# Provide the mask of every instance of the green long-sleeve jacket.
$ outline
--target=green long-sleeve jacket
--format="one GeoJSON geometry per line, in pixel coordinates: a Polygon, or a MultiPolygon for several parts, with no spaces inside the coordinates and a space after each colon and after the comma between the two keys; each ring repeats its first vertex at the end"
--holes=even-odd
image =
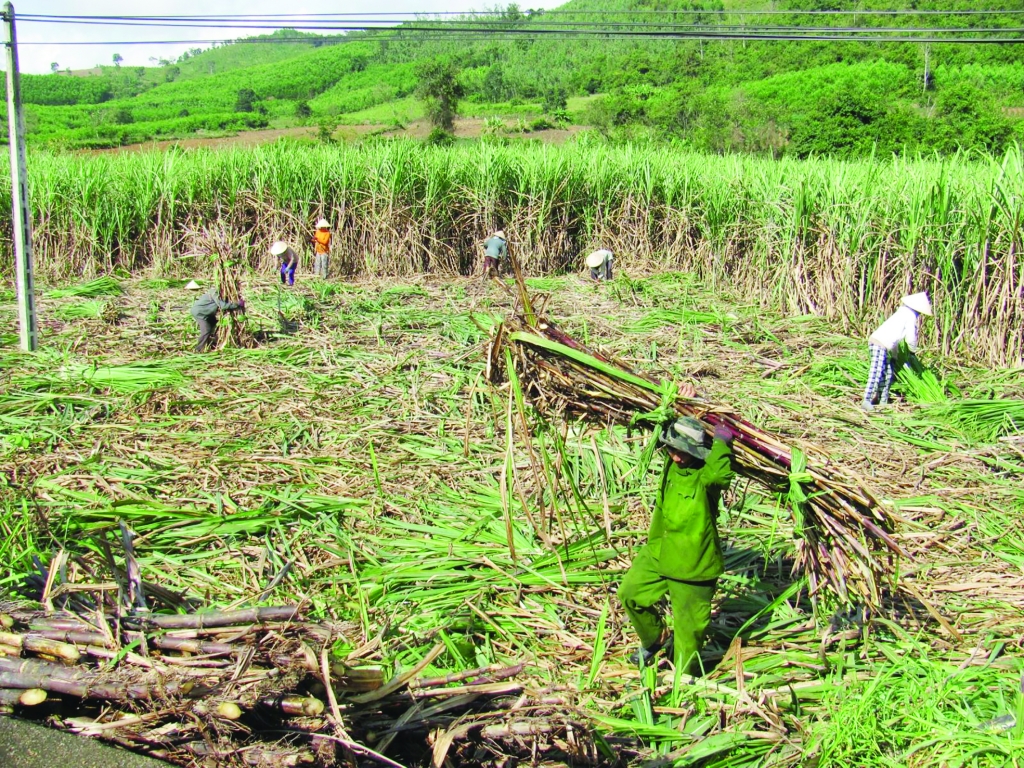
{"type": "Polygon", "coordinates": [[[210,317],[216,315],[218,310],[223,310],[227,311],[234,310],[239,308],[239,304],[225,301],[220,298],[218,289],[215,286],[197,298],[190,310],[193,317],[210,317]]]}
{"type": "Polygon", "coordinates": [[[730,465],[731,449],[724,441],[715,440],[703,467],[683,469],[667,458],[649,534],[648,547],[659,573],[666,578],[690,581],[704,581],[717,578],[724,570],[724,562],[716,522],[718,510],[718,489],[727,487],[734,475],[730,465]]]}

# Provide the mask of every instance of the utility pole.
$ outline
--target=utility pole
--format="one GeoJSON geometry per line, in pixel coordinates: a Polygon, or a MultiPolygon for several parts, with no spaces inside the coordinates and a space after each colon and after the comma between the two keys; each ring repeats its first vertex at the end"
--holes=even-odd
{"type": "Polygon", "coordinates": [[[8,112],[10,153],[10,167],[12,186],[12,214],[14,237],[20,344],[22,351],[34,351],[37,346],[37,328],[33,282],[31,214],[26,166],[25,127],[21,98],[15,25],[15,14],[13,4],[8,1],[4,6],[2,18],[8,32],[6,47],[8,112]]]}
{"type": "Polygon", "coordinates": [[[923,92],[927,92],[929,87],[930,73],[930,45],[926,43],[924,47],[924,65],[923,88],[923,92]]]}

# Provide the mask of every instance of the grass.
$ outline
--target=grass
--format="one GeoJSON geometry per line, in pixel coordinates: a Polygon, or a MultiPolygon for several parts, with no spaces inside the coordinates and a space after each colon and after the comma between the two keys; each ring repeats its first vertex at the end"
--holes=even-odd
{"type": "Polygon", "coordinates": [[[408,97],[345,114],[338,117],[339,123],[346,125],[371,124],[388,125],[400,124],[404,125],[416,120],[423,119],[425,114],[422,102],[414,97],[408,97]]]}
{"type": "MultiPolygon", "coordinates": [[[[429,671],[439,675],[491,663],[525,663],[532,686],[552,686],[592,719],[611,750],[685,765],[1012,765],[1024,744],[1020,637],[1024,630],[1021,458],[1020,377],[923,352],[922,358],[952,395],[943,403],[917,403],[900,391],[894,407],[868,417],[857,408],[868,363],[864,341],[819,318],[789,319],[684,273],[666,273],[595,286],[570,277],[542,278],[532,286],[554,291],[545,311],[571,333],[656,376],[693,379],[708,397],[795,441],[808,440],[883,491],[906,521],[900,540],[912,556],[901,564],[901,575],[949,621],[956,637],[920,609],[894,602],[866,628],[857,615],[812,608],[802,578],[790,576],[793,532],[779,501],[740,481],[726,493],[721,521],[728,570],[720,584],[702,679],[638,673],[625,659],[636,643],[614,594],[623,570],[645,537],[661,458],[644,467],[645,434],[555,425],[536,434],[540,476],[561,478],[561,491],[536,480],[529,455],[508,449],[509,392],[488,390],[481,378],[486,331],[510,309],[496,287],[459,278],[322,283],[300,273],[297,286],[279,294],[269,269],[247,285],[253,327],[270,333],[263,346],[203,356],[189,354],[195,333],[181,285],[125,280],[116,321],[67,315],[82,299],[72,296],[42,301],[41,354],[23,356],[9,339],[0,354],[0,560],[7,564],[0,591],[12,591],[37,557],[67,550],[71,579],[102,564],[102,547],[122,518],[135,530],[143,578],[216,606],[250,605],[285,567],[289,571],[263,599],[269,603],[301,601],[314,616],[358,622],[352,647],[380,638],[372,657],[389,664],[409,663],[438,641],[447,647],[429,671]],[[999,430],[965,428],[945,407],[988,416],[999,405],[999,430]]],[[[0,316],[13,328],[15,312],[10,296],[0,304],[0,316]]]]}
{"type": "Polygon", "coordinates": [[[122,288],[118,281],[108,276],[104,276],[79,285],[47,291],[46,296],[50,298],[79,297],[114,296],[122,294],[122,288]]]}
{"type": "Polygon", "coordinates": [[[56,312],[57,316],[63,319],[70,320],[84,318],[100,318],[107,306],[105,301],[101,300],[86,300],[72,304],[63,304],[57,307],[56,312]]]}

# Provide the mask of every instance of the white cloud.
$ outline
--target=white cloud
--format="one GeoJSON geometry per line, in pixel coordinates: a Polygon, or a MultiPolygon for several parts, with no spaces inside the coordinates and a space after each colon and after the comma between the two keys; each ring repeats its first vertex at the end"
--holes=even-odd
{"type": "MultiPolygon", "coordinates": [[[[206,39],[230,39],[272,31],[216,28],[133,27],[78,24],[46,24],[23,21],[16,24],[19,43],[19,68],[23,73],[48,74],[54,61],[62,68],[85,69],[99,64],[110,65],[115,52],[123,56],[123,66],[147,66],[151,57],[174,59],[193,45],[185,44],[160,45],[154,42],[140,45],[111,43],[100,45],[67,45],[68,42],[191,40],[206,39]]],[[[89,3],[78,0],[23,0],[15,5],[15,13],[49,15],[148,15],[271,14],[362,13],[464,11],[489,8],[507,3],[476,0],[392,0],[384,4],[370,0],[354,0],[339,8],[338,0],[312,0],[286,5],[268,0],[217,0],[213,2],[198,0],[151,0],[143,4],[135,0],[95,0],[89,3]]],[[[565,0],[532,0],[519,3],[520,7],[552,8],[565,0]]]]}

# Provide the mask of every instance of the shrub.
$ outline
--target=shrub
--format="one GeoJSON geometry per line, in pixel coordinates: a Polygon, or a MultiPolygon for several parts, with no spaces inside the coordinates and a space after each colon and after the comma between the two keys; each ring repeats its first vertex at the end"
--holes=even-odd
{"type": "Polygon", "coordinates": [[[936,100],[935,122],[930,133],[931,144],[942,152],[952,152],[959,148],[978,148],[993,152],[1003,151],[1013,138],[1013,128],[1010,122],[1003,116],[992,98],[968,83],[960,83],[941,92],[936,100]]]}
{"type": "Polygon", "coordinates": [[[435,127],[425,139],[425,143],[429,146],[450,146],[455,142],[455,137],[453,133],[440,127],[435,127]]]}
{"type": "Polygon", "coordinates": [[[325,120],[319,124],[316,136],[317,141],[326,144],[332,144],[336,142],[333,135],[337,127],[337,123],[325,120]]]}
{"type": "Polygon", "coordinates": [[[568,110],[564,108],[552,111],[551,116],[555,123],[561,126],[569,124],[572,122],[572,116],[568,110]]]}

